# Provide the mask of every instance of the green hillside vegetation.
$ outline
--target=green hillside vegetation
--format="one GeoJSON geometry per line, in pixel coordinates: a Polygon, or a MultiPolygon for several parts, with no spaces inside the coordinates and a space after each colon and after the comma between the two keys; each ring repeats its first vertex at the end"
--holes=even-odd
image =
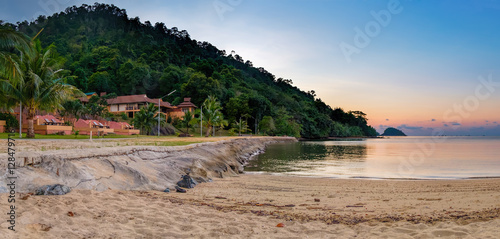
{"type": "Polygon", "coordinates": [[[261,67],[254,67],[251,61],[246,61],[234,52],[228,53],[207,42],[200,42],[191,38],[187,31],[173,27],[168,29],[164,23],[151,24],[148,20],[142,24],[139,18],[128,18],[126,11],[115,6],[97,3],[93,5],[74,6],[50,17],[41,16],[33,22],[21,22],[10,26],[33,38],[42,28],[42,32],[38,37],[45,48],[51,44],[65,61],[63,68],[69,72],[64,78],[65,82],[75,86],[84,92],[105,92],[120,95],[145,94],[151,98],[157,98],[175,90],[174,94],[164,99],[175,105],[182,102],[184,97],[191,97],[193,103],[199,106],[211,95],[221,102],[223,116],[231,126],[243,116],[249,128],[254,133],[256,126],[261,125],[260,132],[269,135],[288,135],[309,138],[318,138],[332,136],[376,136],[376,130],[367,124],[366,114],[359,111],[345,111],[340,108],[333,109],[316,96],[314,90],[305,92],[294,86],[292,80],[277,77],[261,67]]]}
{"type": "Polygon", "coordinates": [[[390,127],[388,128],[387,128],[381,136],[407,136],[404,132],[400,130],[395,128],[390,127]]]}

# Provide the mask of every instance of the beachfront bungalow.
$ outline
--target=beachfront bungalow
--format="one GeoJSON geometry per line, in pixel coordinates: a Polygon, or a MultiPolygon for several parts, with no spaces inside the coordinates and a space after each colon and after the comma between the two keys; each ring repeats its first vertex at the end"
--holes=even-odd
{"type": "MultiPolygon", "coordinates": [[[[64,125],[64,122],[56,118],[55,116],[51,115],[36,115],[33,122],[34,126],[34,130],[36,134],[40,134],[44,135],[51,134],[61,134],[68,135],[72,133],[72,131],[73,127],[71,126],[64,125]]],[[[28,131],[28,124],[26,119],[23,123],[22,129],[23,133],[28,131]]]]}
{"type": "Polygon", "coordinates": [[[185,113],[189,111],[190,112],[194,114],[195,107],[196,108],[198,107],[191,102],[191,98],[184,98],[184,102],[181,103],[169,111],[169,116],[171,116],[173,118],[179,118],[183,117],[185,113]]]}
{"type": "Polygon", "coordinates": [[[158,107],[158,102],[160,102],[160,109],[161,113],[166,114],[173,108],[169,102],[165,102],[160,99],[150,99],[144,94],[140,95],[119,96],[115,98],[107,100],[109,112],[115,114],[120,114],[124,113],[130,118],[134,118],[135,114],[144,106],[150,103],[154,104],[158,107]]]}
{"type": "Polygon", "coordinates": [[[80,135],[90,135],[90,131],[94,135],[102,135],[102,134],[106,135],[112,133],[114,133],[114,129],[110,128],[110,126],[106,124],[104,124],[96,120],[86,120],[80,119],[74,123],[74,130],[79,132],[80,135]]]}
{"type": "MultiPolygon", "coordinates": [[[[160,99],[152,99],[148,97],[144,94],[140,95],[134,95],[120,96],[107,100],[109,112],[118,115],[125,113],[130,119],[134,118],[136,113],[144,106],[147,104],[154,104],[158,107],[158,102],[160,102],[160,109],[161,113],[167,116],[174,118],[180,118],[184,116],[185,112],[189,111],[193,112],[196,107],[193,103],[190,102],[191,98],[184,98],[184,102],[176,106],[172,106],[169,102],[166,102],[160,99]]],[[[88,103],[89,99],[94,95],[98,95],[94,92],[86,93],[87,96],[79,99],[84,104],[88,103]]],[[[102,96],[106,94],[105,91],[99,95],[102,96]]]]}
{"type": "MultiPolygon", "coordinates": [[[[134,129],[134,127],[129,124],[125,122],[118,122],[110,121],[105,123],[111,128],[112,129],[113,129],[115,134],[122,135],[135,135],[140,134],[140,130],[134,129]]],[[[100,122],[103,123],[103,121],[100,122]]]]}

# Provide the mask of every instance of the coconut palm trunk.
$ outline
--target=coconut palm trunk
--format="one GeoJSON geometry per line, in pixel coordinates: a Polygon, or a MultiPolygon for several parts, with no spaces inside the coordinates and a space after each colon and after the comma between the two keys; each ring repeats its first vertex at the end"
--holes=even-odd
{"type": "Polygon", "coordinates": [[[36,115],[34,109],[28,109],[27,119],[28,123],[27,136],[29,138],[34,138],[35,136],[34,123],[34,119],[36,115]]]}
{"type": "Polygon", "coordinates": [[[212,129],[211,131],[212,127],[211,125],[208,125],[207,131],[205,137],[209,137],[211,133],[212,129]]]}

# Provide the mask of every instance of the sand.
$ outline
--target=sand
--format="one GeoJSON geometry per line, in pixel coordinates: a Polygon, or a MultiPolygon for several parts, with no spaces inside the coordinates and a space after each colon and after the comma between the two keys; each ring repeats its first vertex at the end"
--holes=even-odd
{"type": "MultiPolygon", "coordinates": [[[[7,230],[8,223],[2,220],[0,230],[2,238],[435,238],[497,238],[500,233],[500,179],[417,181],[354,180],[336,179],[305,178],[286,176],[245,174],[240,176],[217,179],[210,183],[203,183],[185,193],[165,193],[157,191],[121,191],[111,190],[100,192],[89,190],[75,190],[64,196],[41,196],[19,195],[26,200],[17,200],[18,218],[15,233],[7,230]],[[284,227],[277,227],[281,222],[284,227]]],[[[0,211],[6,211],[7,194],[0,194],[0,211]]]]}

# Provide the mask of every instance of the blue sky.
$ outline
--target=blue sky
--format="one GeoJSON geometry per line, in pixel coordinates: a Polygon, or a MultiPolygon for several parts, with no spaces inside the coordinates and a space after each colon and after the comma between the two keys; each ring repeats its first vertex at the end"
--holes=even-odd
{"type": "MultiPolygon", "coordinates": [[[[139,16],[142,21],[163,22],[168,26],[187,30],[194,39],[207,41],[228,52],[232,50],[256,66],[262,66],[277,76],[292,79],[295,85],[306,91],[315,90],[318,97],[333,107],[341,107],[347,110],[361,110],[368,114],[369,122],[380,132],[390,126],[399,128],[411,135],[428,135],[439,129],[447,134],[500,135],[500,82],[500,35],[500,1],[493,0],[477,1],[386,0],[382,1],[354,0],[267,0],[195,0],[135,1],[118,0],[114,1],[102,1],[126,9],[129,17],[139,16]],[[482,84],[478,77],[486,78],[482,84]]],[[[16,3],[1,1],[0,18],[12,22],[35,19],[39,14],[50,15],[72,5],[93,4],[94,1],[68,0],[49,0],[33,1],[29,0],[16,3]]]]}

